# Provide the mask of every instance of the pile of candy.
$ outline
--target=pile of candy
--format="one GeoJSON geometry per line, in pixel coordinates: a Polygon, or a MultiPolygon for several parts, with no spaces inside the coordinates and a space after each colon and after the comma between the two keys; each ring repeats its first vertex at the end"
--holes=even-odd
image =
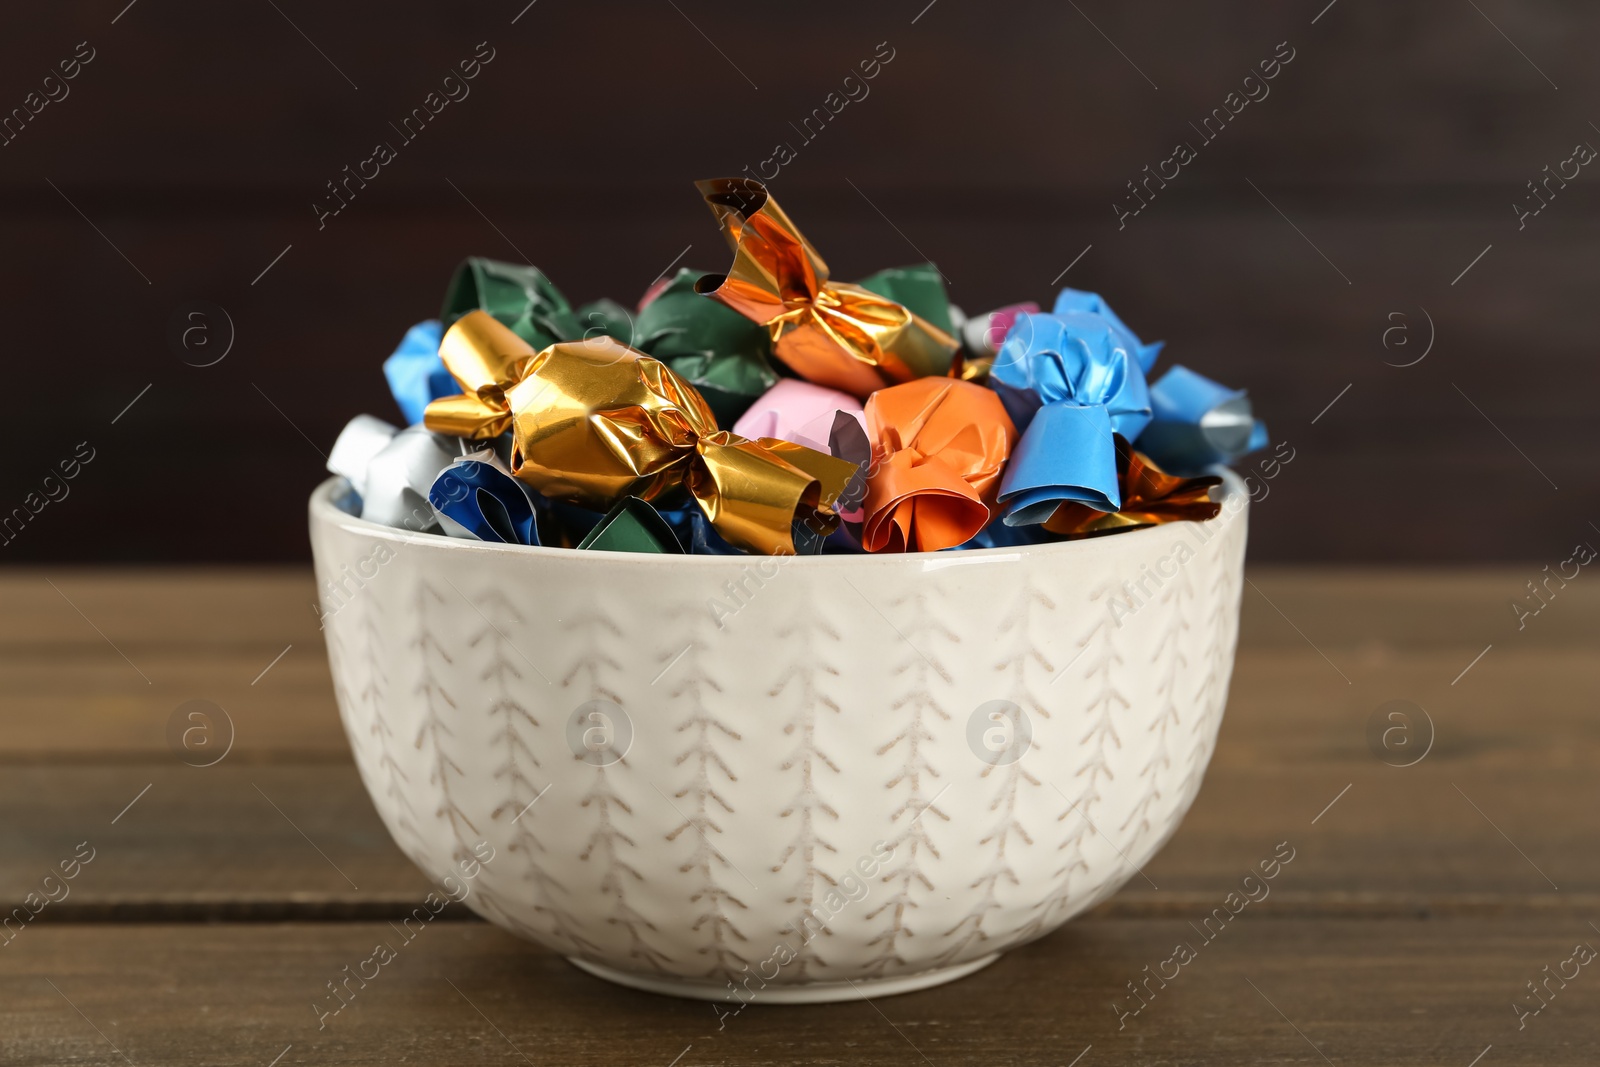
{"type": "Polygon", "coordinates": [[[340,434],[328,466],[355,490],[345,505],[377,523],[491,542],[634,551],[712,553],[896,552],[1003,546],[1097,535],[1170,521],[1212,519],[1220,509],[1209,493],[1221,480],[1199,472],[1264,446],[1268,438],[1245,396],[1178,365],[1146,384],[1162,345],[1142,343],[1097,295],[1066,288],[1047,314],[1030,302],[968,318],[949,299],[933,264],[883,271],[855,283],[839,282],[760,182],[740,178],[697,183],[735,255],[725,276],[684,269],[648,289],[634,313],[607,299],[575,309],[538,269],[473,258],[456,270],[440,318],[414,326],[383,369],[409,429],[360,415],[340,434]]]}

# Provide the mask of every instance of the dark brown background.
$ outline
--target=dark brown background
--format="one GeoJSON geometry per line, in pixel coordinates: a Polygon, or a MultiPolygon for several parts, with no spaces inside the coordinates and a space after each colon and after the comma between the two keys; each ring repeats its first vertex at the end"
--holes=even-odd
{"type": "Polygon", "coordinates": [[[0,512],[12,509],[85,439],[97,458],[8,546],[0,560],[199,561],[305,559],[304,502],[340,425],[360,410],[395,418],[379,365],[408,325],[435,312],[452,265],[468,253],[516,259],[519,247],[577,302],[608,294],[628,303],[691,242],[683,263],[720,270],[728,256],[691,180],[753,168],[783,139],[800,149],[772,188],[842,278],[931,256],[967,310],[1053,296],[1052,278],[1092,244],[1062,283],[1101,291],[1145,339],[1166,338],[1167,357],[1251,391],[1275,438],[1296,450],[1252,520],[1254,559],[1357,561],[1561,560],[1594,529],[1596,398],[1596,173],[1585,172],[1520,233],[1512,207],[1526,183],[1585,140],[1598,144],[1600,11],[1577,0],[1362,2],[983,3],[949,0],[815,6],[695,0],[588,3],[517,0],[465,3],[145,0],[88,0],[7,11],[0,41],[0,112],[11,109],[84,39],[98,56],[0,157],[0,267],[9,323],[0,512]],[[494,63],[320,233],[310,204],[345,164],[355,164],[481,40],[497,50],[494,63]],[[1111,205],[1127,181],[1158,160],[1283,40],[1297,57],[1148,209],[1118,233],[1111,205]],[[167,342],[169,320],[196,298],[225,307],[238,336],[222,363],[198,370],[167,342]],[[896,51],[864,100],[850,105],[808,146],[791,129],[884,40],[896,51]],[[1407,315],[1412,345],[1385,351],[1391,312],[1407,315]],[[1438,331],[1431,355],[1406,369],[1426,340],[1425,307],[1438,331]]]}

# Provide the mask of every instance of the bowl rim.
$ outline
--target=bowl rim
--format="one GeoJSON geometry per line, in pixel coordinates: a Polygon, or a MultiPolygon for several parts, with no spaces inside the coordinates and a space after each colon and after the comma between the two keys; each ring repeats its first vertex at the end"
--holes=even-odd
{"type": "Polygon", "coordinates": [[[711,567],[721,566],[737,572],[771,559],[780,567],[851,568],[914,562],[929,570],[985,561],[996,562],[1105,550],[1114,541],[1130,549],[1162,533],[1239,520],[1248,514],[1251,499],[1242,478],[1229,467],[1215,466],[1206,472],[1221,476],[1223,513],[1203,523],[1190,520],[1138,528],[1109,536],[1005,547],[896,553],[852,553],[786,556],[640,553],[609,550],[578,550],[553,546],[532,546],[485,542],[433,533],[420,533],[361,519],[335,506],[334,497],[349,482],[338,474],[325,479],[311,493],[308,504],[310,527],[335,527],[380,540],[427,547],[434,550],[501,555],[508,560],[518,558],[656,565],[711,567]],[[1228,520],[1226,507],[1238,498],[1238,511],[1228,520]]]}

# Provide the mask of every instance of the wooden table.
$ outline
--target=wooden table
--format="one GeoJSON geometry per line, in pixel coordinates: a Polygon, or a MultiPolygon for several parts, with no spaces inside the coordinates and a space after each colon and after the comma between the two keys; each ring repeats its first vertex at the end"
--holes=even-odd
{"type": "Polygon", "coordinates": [[[1508,602],[1541,572],[1533,566],[1483,572],[1252,570],[1232,697],[1205,788],[1178,834],[1139,879],[1093,913],[966,980],[922,993],[830,1007],[751,1007],[722,1028],[709,1005],[617,989],[452,907],[322,1030],[312,1003],[429,891],[380,826],[346,752],[304,571],[12,572],[0,578],[0,899],[38,915],[6,925],[0,956],[0,1062],[23,1064],[593,1063],[598,1064],[1201,1064],[1595,1064],[1600,1049],[1600,968],[1570,962],[1579,943],[1600,947],[1600,790],[1594,635],[1600,631],[1600,580],[1578,577],[1520,629],[1508,602]],[[1127,984],[1143,977],[1283,841],[1295,851],[1267,898],[1250,906],[1120,1027],[1113,1003],[1136,1006],[1127,984]],[[211,767],[186,766],[168,745],[168,719],[192,698],[224,706],[236,732],[230,752],[211,767]],[[1369,742],[1373,712],[1399,698],[1426,709],[1435,737],[1413,712],[1411,732],[1369,742]],[[65,862],[75,879],[45,882],[65,862]]]}

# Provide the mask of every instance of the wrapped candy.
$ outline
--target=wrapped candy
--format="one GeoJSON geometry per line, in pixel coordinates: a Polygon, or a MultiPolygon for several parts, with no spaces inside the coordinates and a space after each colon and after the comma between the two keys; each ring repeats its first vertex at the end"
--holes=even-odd
{"type": "Polygon", "coordinates": [[[829,268],[758,181],[731,178],[698,182],[697,186],[716,216],[736,257],[728,274],[703,277],[695,289],[768,329],[776,356],[806,380],[862,398],[885,385],[946,373],[958,343],[948,334],[900,304],[858,286],[829,280],[829,268]]]}
{"type": "MultiPolygon", "coordinates": [[[[860,505],[864,495],[864,469],[870,458],[863,407],[852,396],[796,379],[783,379],[756,402],[734,427],[734,432],[749,438],[771,437],[799,444],[852,463],[857,468],[834,508],[847,525],[862,521],[860,505]]],[[[841,531],[830,539],[836,548],[856,551],[857,539],[841,531]]]]}
{"type": "Polygon", "coordinates": [[[1138,353],[1127,346],[1125,329],[1111,316],[1085,311],[1070,312],[1019,316],[993,364],[989,381],[1023,431],[999,494],[1008,525],[1026,525],[1045,521],[1063,501],[1078,501],[1102,511],[1116,511],[1119,499],[1113,432],[1135,438],[1151,419],[1150,401],[1138,353]]]}
{"type": "Polygon", "coordinates": [[[1174,365],[1150,389],[1153,419],[1137,439],[1138,448],[1166,468],[1184,473],[1201,470],[1214,464],[1225,464],[1266,446],[1269,437],[1264,422],[1254,418],[1251,404],[1244,390],[1232,390],[1181,365],[1174,365]]]}
{"type": "Polygon", "coordinates": [[[1118,344],[1134,356],[1143,372],[1147,374],[1154,365],[1165,342],[1144,343],[1132,332],[1098,294],[1064,287],[1058,296],[1050,314],[1074,322],[1073,316],[1088,315],[1101,320],[1116,336],[1118,344]]]}
{"type": "Polygon", "coordinates": [[[574,317],[581,331],[581,336],[587,338],[602,334],[618,340],[625,344],[634,345],[634,317],[622,304],[608,298],[602,298],[579,306],[574,313],[574,317]]]}
{"type": "Polygon", "coordinates": [[[769,361],[771,342],[766,330],[726,307],[697,294],[694,288],[705,273],[683,268],[674,277],[648,292],[632,325],[631,336],[617,339],[665,363],[701,393],[722,425],[733,424],[757,398],[778,383],[779,378],[769,361]]]}
{"type": "Polygon", "coordinates": [[[970,540],[955,548],[959,550],[998,548],[1012,548],[1048,542],[1061,539],[1047,531],[1043,525],[1020,526],[1010,526],[1001,521],[992,521],[970,540]]]}
{"type": "MultiPolygon", "coordinates": [[[[341,431],[327,457],[326,468],[330,473],[344,477],[359,498],[363,497],[368,472],[373,458],[392,442],[399,428],[371,415],[357,415],[351,419],[341,431]]],[[[361,508],[365,508],[365,499],[361,498],[361,508]]]]}
{"type": "Polygon", "coordinates": [[[422,533],[436,529],[439,523],[427,495],[438,473],[461,454],[459,442],[430,432],[420,425],[402,430],[372,416],[362,415],[351,419],[336,441],[327,461],[328,470],[347,479],[361,499],[360,517],[368,521],[422,533]]]}
{"type": "Polygon", "coordinates": [[[977,534],[989,520],[1002,469],[1016,439],[1015,427],[995,394],[981,386],[948,378],[926,378],[876,391],[869,398],[865,410],[869,437],[873,445],[873,471],[868,475],[862,545],[868,551],[934,551],[959,545],[977,534]]]}
{"type": "Polygon", "coordinates": [[[896,302],[947,334],[959,338],[943,277],[932,262],[905,267],[885,269],[858,281],[857,286],[896,302]]]}
{"type": "Polygon", "coordinates": [[[1040,309],[1037,303],[1025,302],[1006,306],[968,318],[964,318],[959,332],[966,350],[973,355],[968,364],[986,357],[991,362],[998,353],[1010,331],[1022,315],[1039,313],[1040,309]]]}
{"type": "Polygon", "coordinates": [[[468,312],[479,310],[487,312],[536,350],[559,341],[573,340],[583,335],[583,330],[564,295],[536,267],[506,263],[481,257],[470,257],[458,267],[448,288],[441,318],[447,328],[468,312]]]}
{"type": "Polygon", "coordinates": [[[409,329],[398,347],[384,362],[383,369],[386,380],[407,424],[412,425],[421,421],[427,404],[435,399],[455,393],[458,388],[437,354],[444,326],[437,320],[425,320],[409,329]]]}
{"type": "MultiPolygon", "coordinates": [[[[743,551],[727,543],[714,529],[704,512],[692,503],[688,506],[659,510],[649,505],[671,532],[682,552],[699,555],[744,555],[743,551]]],[[[564,548],[577,548],[589,539],[606,517],[592,511],[556,500],[546,500],[544,509],[557,542],[564,548]]],[[[628,530],[637,526],[628,516],[630,510],[624,507],[614,521],[621,521],[628,530]]],[[[651,531],[645,530],[645,537],[656,536],[651,531]]],[[[656,551],[656,548],[643,548],[642,551],[656,551]]],[[[591,542],[590,547],[599,547],[591,542]]]]}
{"type": "Polygon", "coordinates": [[[864,408],[853,396],[796,379],[783,379],[759,398],[733,427],[735,433],[751,438],[770,437],[792,442],[823,452],[830,451],[829,441],[837,412],[843,412],[865,428],[864,408]]]}
{"type": "Polygon", "coordinates": [[[1018,302],[970,317],[950,301],[944,277],[931,262],[880,270],[854,283],[832,281],[828,266],[759,181],[729,177],[696,183],[733,253],[726,275],[683,268],[652,283],[634,310],[606,298],[576,307],[535,267],[468,257],[452,275],[440,317],[414,325],[384,365],[385,376],[410,429],[359,416],[341,433],[328,465],[352,484],[339,506],[386,525],[490,542],[594,550],[700,554],[927,551],[1027,545],[1215,516],[1215,477],[1189,477],[1267,443],[1246,395],[1178,365],[1148,386],[1161,343],[1145,344],[1095,292],[1061,289],[1048,313],[1018,302]]]}
{"type": "Polygon", "coordinates": [[[489,542],[528,545],[540,545],[534,501],[491,449],[485,449],[463,456],[438,473],[428,491],[428,498],[446,535],[489,542]]]}
{"type": "MultiPolygon", "coordinates": [[[[678,542],[689,555],[737,555],[743,553],[720,536],[704,512],[697,507],[691,506],[659,511],[662,519],[672,531],[678,542]]],[[[805,554],[797,543],[797,554],[805,554]]],[[[796,524],[803,529],[804,523],[796,524]]]]}
{"type": "Polygon", "coordinates": [[[1169,474],[1131,447],[1126,439],[1118,435],[1115,442],[1119,466],[1121,505],[1115,512],[1098,511],[1079,503],[1064,503],[1044,524],[1044,530],[1069,537],[1087,537],[1138,527],[1177,521],[1203,521],[1217,516],[1222,505],[1210,499],[1210,490],[1223,482],[1220,477],[1179,478],[1169,474]]]}
{"type": "Polygon", "coordinates": [[[953,362],[949,373],[951,377],[982,384],[988,382],[994,359],[1008,334],[1021,315],[1038,313],[1040,309],[1036,303],[1026,302],[1010,305],[968,319],[958,307],[951,308],[957,326],[956,333],[962,338],[963,346],[953,362]]]}
{"type": "Polygon", "coordinates": [[[851,538],[851,542],[840,544],[838,534],[832,540],[836,547],[859,550],[858,526],[865,519],[862,507],[866,493],[866,477],[871,464],[872,446],[865,427],[864,414],[858,418],[851,412],[841,410],[835,412],[828,439],[830,454],[853,465],[855,471],[835,507],[851,538]]]}
{"type": "Polygon", "coordinates": [[[793,553],[792,523],[803,520],[831,530],[837,519],[831,508],[853,472],[852,465],[799,445],[768,439],[750,441],[720,429],[700,394],[660,362],[605,337],[553,345],[538,353],[490,315],[475,311],[465,316],[446,332],[440,354],[464,392],[429,404],[424,423],[436,432],[471,438],[495,437],[509,428],[514,433],[511,472],[547,497],[602,511],[631,495],[651,503],[685,490],[731,545],[763,554],[793,553]]]}
{"type": "Polygon", "coordinates": [[[683,554],[683,549],[673,531],[653,507],[636,497],[627,497],[616,504],[575,547],[581,550],[597,550],[675,554],[683,554]]]}

